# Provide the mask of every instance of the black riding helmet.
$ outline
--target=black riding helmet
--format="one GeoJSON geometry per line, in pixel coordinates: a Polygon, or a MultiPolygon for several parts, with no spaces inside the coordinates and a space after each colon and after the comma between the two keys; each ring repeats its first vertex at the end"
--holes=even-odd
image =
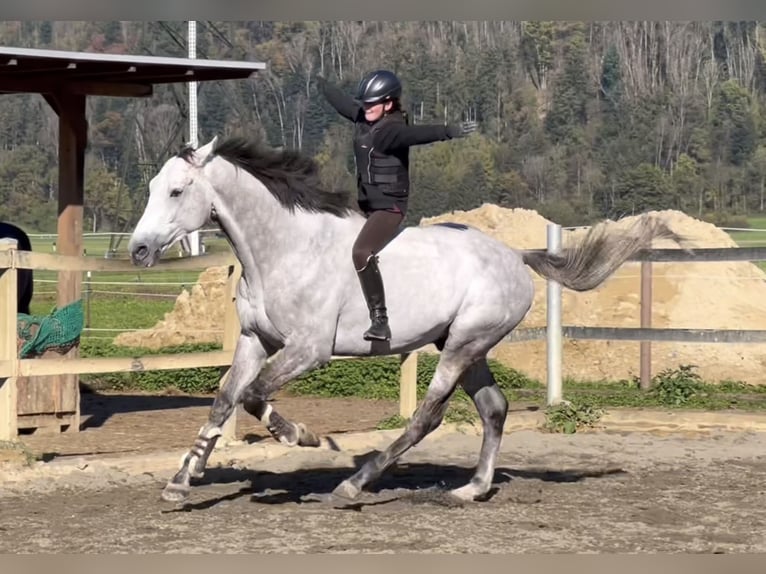
{"type": "Polygon", "coordinates": [[[395,99],[401,97],[402,89],[401,83],[397,76],[391,72],[386,70],[377,70],[367,74],[359,83],[357,91],[357,102],[369,104],[376,104],[389,99],[395,99]]]}

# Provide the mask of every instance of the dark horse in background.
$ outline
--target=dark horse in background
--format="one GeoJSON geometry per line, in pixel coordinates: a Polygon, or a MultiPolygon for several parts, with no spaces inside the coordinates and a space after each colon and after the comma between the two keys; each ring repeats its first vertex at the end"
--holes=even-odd
{"type": "MultiPolygon", "coordinates": [[[[17,313],[30,314],[30,304],[33,293],[33,272],[29,269],[18,269],[18,294],[17,313]]],[[[0,221],[0,239],[5,238],[12,238],[17,240],[18,244],[18,250],[32,251],[31,242],[27,234],[20,228],[12,224],[6,222],[0,221]]]]}

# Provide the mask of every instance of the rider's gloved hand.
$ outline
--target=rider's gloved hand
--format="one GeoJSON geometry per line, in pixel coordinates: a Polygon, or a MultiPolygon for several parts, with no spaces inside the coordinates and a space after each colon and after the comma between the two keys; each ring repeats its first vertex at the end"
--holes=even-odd
{"type": "Polygon", "coordinates": [[[460,138],[465,137],[477,130],[478,126],[478,122],[474,121],[466,121],[459,124],[455,124],[447,126],[447,134],[450,139],[460,138]]]}

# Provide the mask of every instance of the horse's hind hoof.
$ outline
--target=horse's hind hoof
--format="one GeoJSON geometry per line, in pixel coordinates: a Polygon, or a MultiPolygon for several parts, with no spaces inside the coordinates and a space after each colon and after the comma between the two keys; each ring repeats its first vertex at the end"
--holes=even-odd
{"type": "Polygon", "coordinates": [[[449,491],[449,495],[461,501],[466,502],[473,502],[476,497],[476,493],[475,489],[470,486],[472,485],[466,485],[466,486],[449,491]]]}
{"type": "Polygon", "coordinates": [[[485,500],[489,493],[489,488],[482,488],[472,483],[469,483],[461,487],[450,490],[449,495],[463,502],[476,502],[485,500]]]}
{"type": "Polygon", "coordinates": [[[164,501],[176,503],[183,502],[189,498],[190,489],[188,486],[181,484],[168,483],[163,490],[161,494],[161,497],[164,501]]]}
{"type": "Polygon", "coordinates": [[[298,444],[303,447],[319,447],[321,443],[319,439],[316,434],[306,428],[305,424],[301,423],[297,423],[298,435],[298,444]]]}

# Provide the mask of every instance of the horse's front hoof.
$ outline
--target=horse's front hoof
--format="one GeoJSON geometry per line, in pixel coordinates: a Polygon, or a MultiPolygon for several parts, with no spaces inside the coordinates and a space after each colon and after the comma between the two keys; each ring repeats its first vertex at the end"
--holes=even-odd
{"type": "Polygon", "coordinates": [[[181,484],[168,483],[163,490],[161,494],[161,497],[164,501],[176,503],[184,502],[188,499],[190,492],[189,486],[181,484]]]}
{"type": "Polygon", "coordinates": [[[346,479],[333,490],[332,495],[349,500],[355,500],[361,491],[361,490],[346,479]]]}

